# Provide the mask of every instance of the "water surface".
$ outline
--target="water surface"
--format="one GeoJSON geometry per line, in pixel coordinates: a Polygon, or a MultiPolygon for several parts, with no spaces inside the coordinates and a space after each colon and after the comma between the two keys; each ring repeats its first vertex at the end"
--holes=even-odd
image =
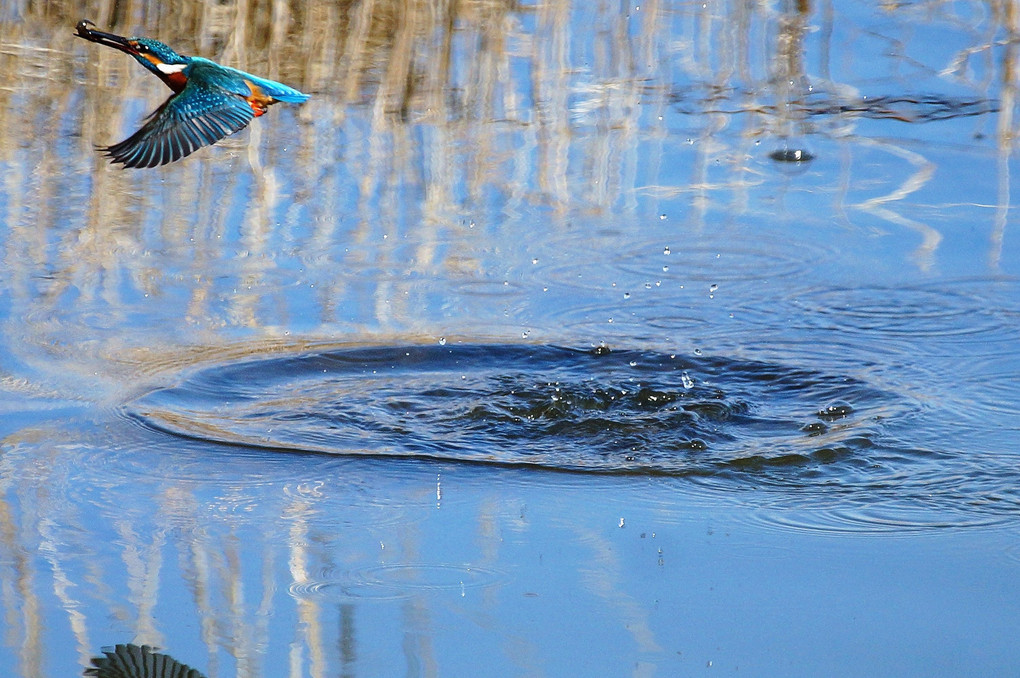
{"type": "Polygon", "coordinates": [[[78,676],[107,645],[151,645],[209,676],[690,675],[722,671],[759,675],[1008,675],[1020,661],[1012,633],[1020,619],[1020,473],[1020,256],[1014,211],[1017,9],[1007,2],[868,5],[648,3],[622,6],[392,3],[161,6],[142,1],[96,9],[99,27],[159,37],[177,48],[284,81],[313,95],[302,107],[277,106],[243,132],[176,164],[147,172],[113,169],[93,147],[125,139],[167,92],[127,57],[71,37],[79,12],[57,5],[0,9],[0,257],[0,667],[9,676],[78,676]]]}

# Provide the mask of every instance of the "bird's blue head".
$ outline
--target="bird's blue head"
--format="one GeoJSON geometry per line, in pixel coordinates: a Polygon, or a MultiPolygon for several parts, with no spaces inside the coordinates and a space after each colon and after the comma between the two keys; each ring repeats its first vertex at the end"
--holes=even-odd
{"type": "Polygon", "coordinates": [[[144,66],[158,75],[179,72],[190,62],[190,58],[179,55],[175,51],[165,44],[153,39],[141,37],[127,39],[128,46],[134,50],[125,50],[144,66]]]}
{"type": "Polygon", "coordinates": [[[76,27],[76,34],[87,40],[115,48],[132,56],[142,65],[168,83],[190,63],[191,57],[179,55],[167,45],[154,39],[142,37],[125,37],[92,29],[94,24],[87,20],[81,20],[76,27]]]}

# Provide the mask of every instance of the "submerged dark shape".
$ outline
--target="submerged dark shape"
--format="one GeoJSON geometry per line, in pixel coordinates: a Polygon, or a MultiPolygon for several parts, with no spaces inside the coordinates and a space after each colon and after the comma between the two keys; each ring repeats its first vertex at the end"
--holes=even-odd
{"type": "Polygon", "coordinates": [[[175,93],[149,116],[145,124],[128,139],[103,149],[114,163],[134,168],[149,168],[173,162],[244,128],[255,118],[267,112],[269,106],[278,102],[301,103],[309,96],[288,86],[238,70],[220,65],[207,59],[180,55],[164,43],[145,37],[130,38],[95,30],[93,22],[82,19],[76,26],[76,35],[92,42],[117,49],[130,55],[167,85],[175,93]]]}
{"type": "Polygon", "coordinates": [[[205,678],[204,674],[180,662],[166,654],[156,652],[154,648],[146,645],[140,646],[132,644],[119,644],[113,647],[102,648],[103,656],[91,658],[93,666],[84,671],[84,675],[102,678],[205,678]]]}

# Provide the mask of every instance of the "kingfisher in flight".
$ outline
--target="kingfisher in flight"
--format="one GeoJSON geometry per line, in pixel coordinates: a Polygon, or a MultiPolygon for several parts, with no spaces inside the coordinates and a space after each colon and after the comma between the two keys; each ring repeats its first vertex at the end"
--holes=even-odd
{"type": "Polygon", "coordinates": [[[218,64],[208,59],[180,55],[164,43],[145,37],[124,37],[95,30],[92,21],[82,20],[76,25],[76,35],[89,41],[115,48],[130,55],[164,82],[175,93],[151,114],[140,129],[124,141],[101,149],[115,162],[131,168],[150,168],[176,161],[243,129],[255,118],[266,113],[269,106],[278,102],[300,103],[308,99],[308,95],[286,85],[218,64]]]}

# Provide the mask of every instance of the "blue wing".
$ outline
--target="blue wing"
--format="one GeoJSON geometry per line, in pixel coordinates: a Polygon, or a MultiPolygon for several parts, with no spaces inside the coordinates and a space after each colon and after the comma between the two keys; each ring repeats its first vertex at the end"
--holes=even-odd
{"type": "Polygon", "coordinates": [[[132,168],[151,168],[184,158],[200,148],[211,144],[246,127],[256,115],[245,99],[229,92],[196,84],[190,79],[182,91],[172,96],[150,116],[146,124],[128,139],[104,149],[113,162],[132,168]]]}

